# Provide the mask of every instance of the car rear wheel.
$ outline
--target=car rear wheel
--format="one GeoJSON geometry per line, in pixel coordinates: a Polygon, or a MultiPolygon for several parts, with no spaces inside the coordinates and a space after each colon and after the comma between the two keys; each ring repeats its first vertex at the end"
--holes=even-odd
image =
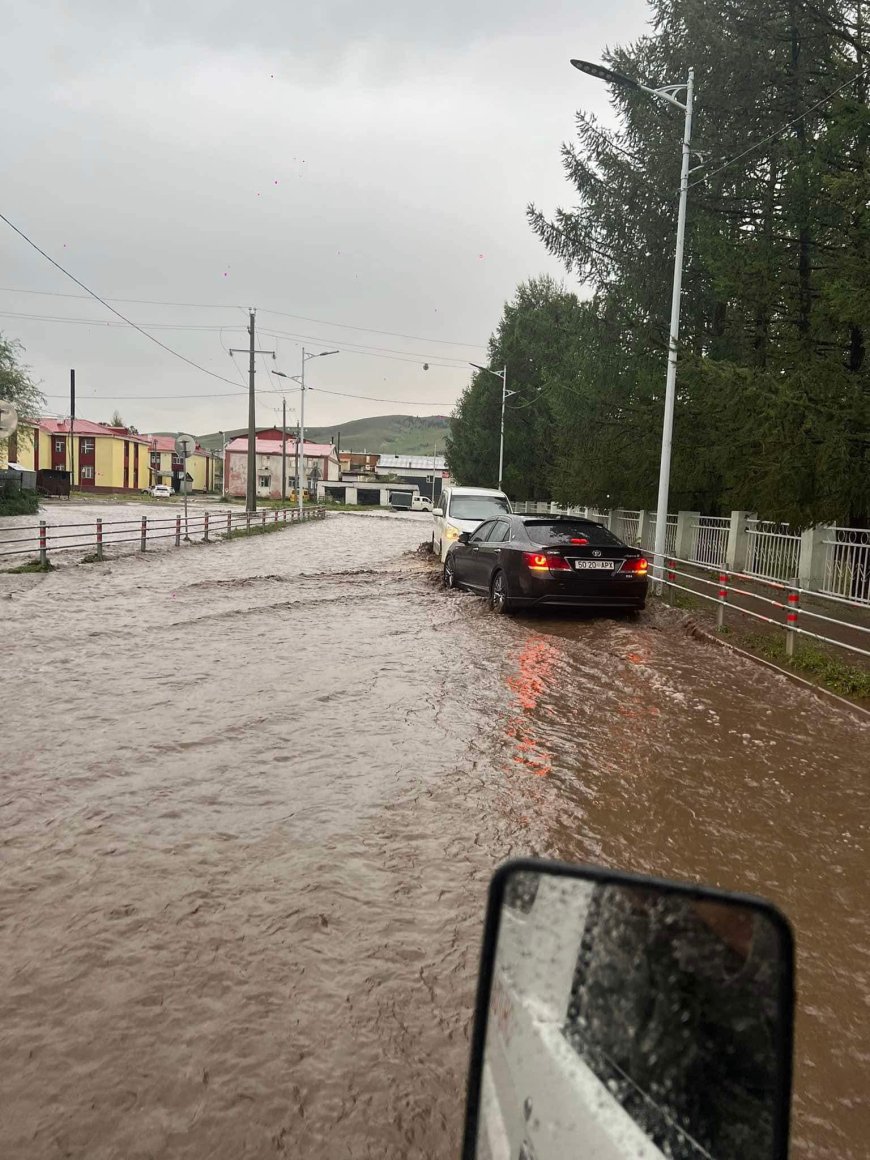
{"type": "Polygon", "coordinates": [[[457,584],[456,578],[454,559],[448,555],[443,568],[443,580],[444,586],[448,589],[455,589],[457,584]]]}
{"type": "Polygon", "coordinates": [[[511,612],[507,581],[503,572],[499,571],[494,576],[491,583],[488,603],[491,610],[497,614],[502,615],[511,612]]]}

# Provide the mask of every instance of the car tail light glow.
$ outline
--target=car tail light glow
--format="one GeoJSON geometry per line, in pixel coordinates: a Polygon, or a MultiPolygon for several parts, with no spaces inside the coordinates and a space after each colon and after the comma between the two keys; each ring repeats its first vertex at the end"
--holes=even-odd
{"type": "Polygon", "coordinates": [[[542,573],[557,571],[570,571],[570,566],[564,558],[556,554],[534,553],[523,553],[523,561],[531,571],[542,573]]]}
{"type": "Polygon", "coordinates": [[[646,576],[648,569],[648,561],[642,557],[637,558],[630,558],[623,561],[621,568],[622,572],[632,573],[641,576],[646,576]]]}
{"type": "Polygon", "coordinates": [[[573,545],[587,546],[589,542],[587,538],[579,537],[571,538],[570,543],[573,545]]]}

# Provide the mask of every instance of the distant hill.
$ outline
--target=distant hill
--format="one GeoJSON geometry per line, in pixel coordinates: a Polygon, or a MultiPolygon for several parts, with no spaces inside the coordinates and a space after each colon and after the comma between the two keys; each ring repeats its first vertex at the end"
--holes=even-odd
{"type": "MultiPolygon", "coordinates": [[[[449,428],[449,419],[445,416],[424,416],[386,415],[350,421],[326,427],[306,428],[306,438],[318,442],[337,441],[340,435],[341,449],[373,453],[404,454],[431,454],[436,444],[439,454],[443,454],[444,441],[449,428]]],[[[198,435],[199,442],[206,448],[220,449],[222,433],[225,439],[245,434],[247,428],[198,435]]]]}

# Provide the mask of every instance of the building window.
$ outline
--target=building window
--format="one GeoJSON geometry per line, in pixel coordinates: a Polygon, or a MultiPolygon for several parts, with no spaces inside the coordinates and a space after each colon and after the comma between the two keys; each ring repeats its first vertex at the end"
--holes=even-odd
{"type": "Polygon", "coordinates": [[[80,450],[82,454],[91,454],[94,452],[95,446],[94,440],[90,439],[82,439],[80,443],[80,450]]]}
{"type": "Polygon", "coordinates": [[[55,452],[58,454],[63,454],[65,451],[65,440],[61,439],[55,439],[55,452]]]}
{"type": "Polygon", "coordinates": [[[89,465],[83,465],[80,470],[80,475],[81,479],[94,479],[94,467],[89,465]]]}
{"type": "Polygon", "coordinates": [[[270,487],[271,479],[270,475],[258,475],[258,487],[267,489],[270,487]]]}
{"type": "Polygon", "coordinates": [[[155,469],[159,469],[161,465],[161,457],[159,452],[157,453],[151,453],[150,462],[151,460],[151,467],[155,469]]]}

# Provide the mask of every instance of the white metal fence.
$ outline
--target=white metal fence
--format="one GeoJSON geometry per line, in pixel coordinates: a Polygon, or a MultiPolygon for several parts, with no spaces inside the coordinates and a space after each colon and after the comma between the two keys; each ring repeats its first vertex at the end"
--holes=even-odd
{"type": "Polygon", "coordinates": [[[787,525],[767,521],[749,520],[748,525],[749,548],[746,567],[746,572],[763,578],[781,581],[790,581],[796,578],[798,574],[800,543],[801,536],[792,532],[787,525]]]}
{"type": "Polygon", "coordinates": [[[835,526],[830,529],[830,536],[824,540],[825,556],[823,579],[821,590],[826,593],[870,604],[870,530],[848,528],[835,526]]]}
{"type": "Polygon", "coordinates": [[[693,532],[690,553],[692,559],[699,563],[718,568],[724,567],[726,563],[728,540],[731,520],[727,517],[716,517],[702,516],[693,525],[693,532]]]}

